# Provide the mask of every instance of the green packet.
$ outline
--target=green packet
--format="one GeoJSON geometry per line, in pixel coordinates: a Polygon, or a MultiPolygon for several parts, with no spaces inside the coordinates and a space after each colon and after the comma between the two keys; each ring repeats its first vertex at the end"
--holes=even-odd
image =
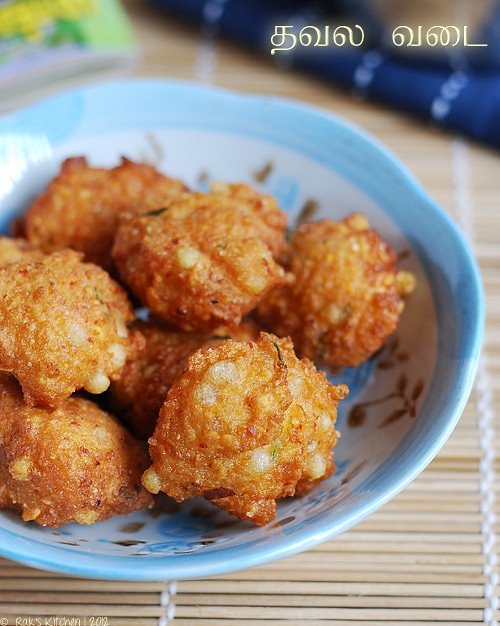
{"type": "Polygon", "coordinates": [[[130,65],[137,57],[137,48],[127,16],[118,0],[0,0],[0,93],[4,96],[11,92],[17,92],[49,80],[71,76],[82,72],[130,65]]]}

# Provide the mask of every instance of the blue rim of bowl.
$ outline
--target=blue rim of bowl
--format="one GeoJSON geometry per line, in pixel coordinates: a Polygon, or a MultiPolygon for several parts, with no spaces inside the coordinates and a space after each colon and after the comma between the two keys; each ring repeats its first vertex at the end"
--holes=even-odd
{"type": "MultiPolygon", "coordinates": [[[[90,554],[41,543],[0,528],[0,554],[32,567],[74,576],[119,580],[170,580],[212,576],[262,564],[308,549],[352,527],[388,501],[416,477],[437,454],[455,427],[469,397],[478,363],[484,324],[484,294],[477,264],[462,234],[452,220],[431,200],[413,177],[384,146],[360,128],[317,107],[283,98],[255,95],[244,95],[180,81],[137,79],[87,87],[63,93],[0,119],[0,139],[3,132],[30,132],[29,120],[36,120],[37,133],[50,127],[57,137],[51,139],[56,145],[61,139],[57,134],[57,115],[79,98],[106,101],[108,115],[135,116],[137,105],[156,98],[175,99],[176,106],[185,105],[190,111],[202,110],[201,103],[216,117],[215,129],[242,133],[233,119],[234,128],[225,126],[224,111],[239,111],[240,118],[259,110],[258,120],[272,118],[277,123],[273,139],[266,134],[265,139],[280,142],[291,126],[319,133],[318,137],[332,133],[345,148],[362,155],[366,164],[375,166],[398,186],[422,219],[431,221],[437,240],[442,237],[460,267],[460,281],[455,291],[442,293],[443,283],[433,279],[434,266],[427,257],[429,251],[415,243],[415,250],[423,266],[435,300],[454,298],[458,316],[451,321],[459,325],[455,327],[440,320],[438,302],[438,333],[444,333],[446,342],[459,340],[458,354],[451,362],[438,351],[436,369],[447,368],[446,385],[434,380],[419,413],[437,420],[428,439],[426,430],[422,439],[415,444],[408,443],[408,433],[390,457],[353,492],[352,503],[332,522],[326,514],[308,522],[307,533],[297,531],[263,539],[249,547],[244,544],[203,553],[151,557],[145,561],[138,557],[90,554]],[[394,462],[399,466],[397,475],[384,473],[394,462]],[[363,498],[363,490],[372,495],[363,498]]],[[[341,173],[377,201],[383,200],[383,175],[380,189],[374,190],[366,180],[359,180],[358,173],[343,169],[341,173]]],[[[392,213],[388,215],[409,236],[408,217],[392,213]]],[[[98,119],[99,124],[86,131],[98,133],[106,127],[104,119],[98,119]]],[[[289,136],[286,141],[288,147],[300,149],[289,136]]],[[[252,124],[243,134],[257,136],[252,124]]],[[[342,168],[342,161],[337,160],[335,169],[342,168]]],[[[188,122],[181,116],[180,125],[188,122]]],[[[162,127],[161,117],[155,123],[162,127]]],[[[149,129],[155,122],[144,124],[149,129]]]]}

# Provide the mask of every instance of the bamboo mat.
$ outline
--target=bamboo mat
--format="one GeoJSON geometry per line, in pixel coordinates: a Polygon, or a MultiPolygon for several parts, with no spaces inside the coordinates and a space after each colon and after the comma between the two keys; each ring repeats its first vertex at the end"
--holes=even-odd
{"type": "Polygon", "coordinates": [[[143,60],[135,73],[200,81],[241,91],[278,94],[309,101],[343,116],[367,129],[392,149],[421,182],[425,189],[455,220],[465,232],[479,260],[486,290],[487,320],[483,354],[474,390],[459,425],[437,458],[412,484],[383,508],[351,530],[307,552],[262,567],[204,580],[160,583],[126,583],[77,580],[37,571],[0,559],[0,624],[16,624],[16,617],[28,624],[69,624],[72,617],[89,626],[141,625],[212,626],[268,626],[275,623],[290,626],[318,626],[324,624],[377,626],[447,624],[497,624],[500,587],[496,535],[500,531],[498,490],[500,436],[497,431],[500,401],[500,155],[440,133],[390,110],[362,101],[308,77],[278,69],[272,63],[228,43],[215,42],[210,33],[200,38],[197,29],[163,15],[135,0],[125,2],[143,49],[143,60]]]}

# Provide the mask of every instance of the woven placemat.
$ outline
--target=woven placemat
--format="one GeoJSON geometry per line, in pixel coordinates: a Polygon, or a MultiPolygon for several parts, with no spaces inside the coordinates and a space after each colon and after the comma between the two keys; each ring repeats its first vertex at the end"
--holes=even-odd
{"type": "Polygon", "coordinates": [[[78,580],[34,570],[0,559],[0,624],[115,626],[124,625],[268,626],[274,622],[291,626],[309,626],[325,624],[377,626],[447,624],[497,624],[499,595],[496,534],[499,529],[496,475],[498,468],[498,437],[494,423],[500,404],[500,156],[445,135],[396,113],[356,99],[325,84],[275,67],[272,63],[229,44],[217,43],[213,27],[202,38],[195,28],[161,15],[135,0],[125,2],[143,48],[143,61],[136,73],[200,81],[243,91],[279,94],[315,103],[360,124],[392,149],[465,232],[479,260],[486,291],[487,316],[484,347],[474,390],[457,428],[437,458],[410,486],[376,513],[350,531],[303,554],[254,569],[204,580],[157,583],[132,583],[78,580]]]}

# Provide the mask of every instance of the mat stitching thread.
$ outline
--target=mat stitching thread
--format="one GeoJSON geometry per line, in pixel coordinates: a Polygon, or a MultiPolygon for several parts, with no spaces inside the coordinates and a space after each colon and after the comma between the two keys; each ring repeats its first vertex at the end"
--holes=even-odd
{"type": "Polygon", "coordinates": [[[359,64],[356,68],[353,75],[354,86],[353,89],[353,94],[358,98],[365,95],[365,93],[370,86],[374,79],[376,70],[382,65],[385,59],[382,53],[377,50],[370,50],[364,53],[359,64]]]}
{"type": "Polygon", "coordinates": [[[195,62],[194,74],[197,81],[206,84],[212,84],[217,62],[217,37],[219,33],[220,24],[226,5],[230,0],[206,0],[203,9],[203,23],[201,31],[202,38],[199,44],[197,56],[195,62]]]}
{"type": "Polygon", "coordinates": [[[494,491],[495,477],[493,468],[495,460],[495,454],[492,443],[494,439],[492,396],[490,384],[490,378],[487,366],[487,357],[483,354],[480,360],[476,382],[476,387],[479,397],[477,403],[478,410],[480,414],[479,425],[481,435],[480,444],[483,455],[479,466],[482,477],[480,484],[480,492],[482,496],[481,507],[481,513],[484,517],[481,527],[481,531],[484,537],[483,546],[483,553],[487,559],[482,571],[489,581],[485,583],[484,596],[490,602],[484,613],[484,622],[490,626],[498,626],[498,621],[494,619],[494,614],[499,605],[499,599],[495,592],[495,588],[498,583],[498,575],[495,571],[497,562],[497,556],[495,551],[496,535],[494,528],[496,521],[496,516],[494,512],[494,491]]]}
{"type": "Polygon", "coordinates": [[[166,609],[165,615],[159,618],[158,626],[166,626],[174,621],[176,608],[175,601],[175,597],[177,593],[177,581],[172,581],[168,583],[168,584],[166,589],[161,593],[160,598],[160,606],[166,609]]]}
{"type": "MultiPolygon", "coordinates": [[[[487,356],[483,350],[480,357],[475,385],[478,394],[477,407],[479,414],[480,446],[482,457],[479,464],[481,477],[479,486],[481,498],[480,511],[483,518],[481,525],[481,533],[483,537],[482,551],[487,560],[482,569],[487,581],[484,586],[484,596],[489,604],[484,611],[484,623],[490,626],[498,626],[498,621],[493,617],[499,606],[499,599],[494,589],[498,584],[498,575],[495,571],[497,564],[495,524],[497,519],[494,510],[495,498],[494,494],[495,476],[494,468],[495,458],[494,442],[495,430],[493,424],[492,395],[487,356]]],[[[455,139],[451,145],[451,159],[455,206],[459,223],[473,249],[475,240],[472,216],[467,144],[463,140],[455,139]]]]}

